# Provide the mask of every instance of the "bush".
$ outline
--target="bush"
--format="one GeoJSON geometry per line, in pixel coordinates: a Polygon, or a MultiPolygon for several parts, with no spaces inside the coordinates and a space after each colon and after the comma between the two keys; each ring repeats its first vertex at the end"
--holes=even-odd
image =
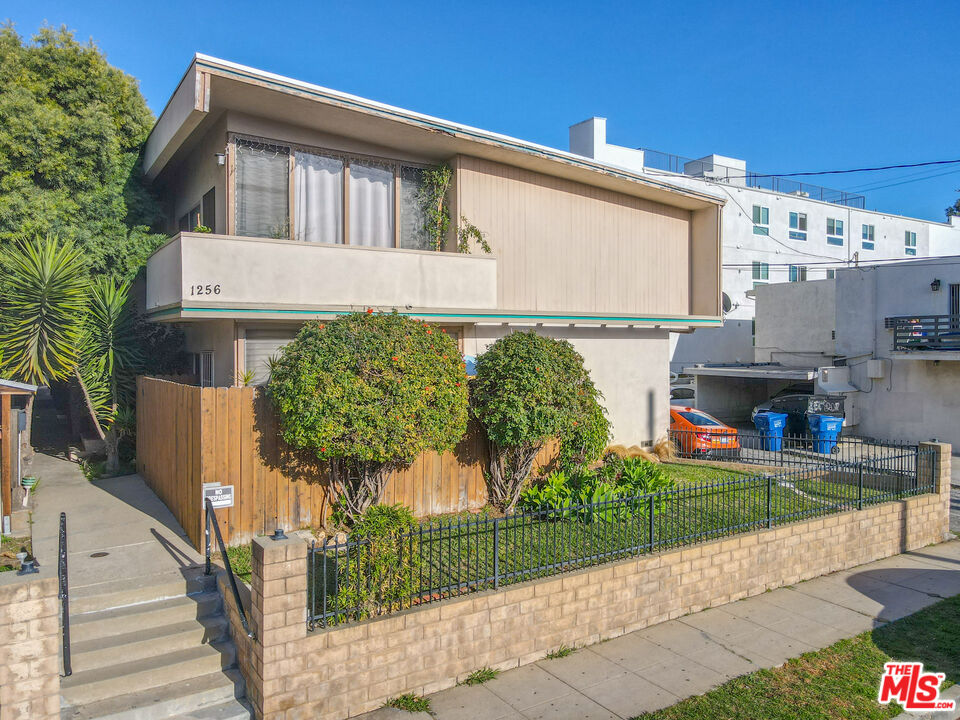
{"type": "MultiPolygon", "coordinates": [[[[549,439],[558,438],[563,442],[584,425],[598,422],[598,414],[605,420],[598,400],[600,396],[583,364],[583,359],[567,341],[540,336],[531,331],[513,333],[498,340],[478,358],[471,394],[472,411],[486,430],[489,448],[489,486],[491,503],[507,512],[515,505],[537,454],[549,439]]],[[[571,458],[575,454],[567,439],[571,458]]]]}
{"type": "Polygon", "coordinates": [[[292,447],[305,450],[330,464],[332,490],[346,518],[352,522],[372,504],[380,502],[389,472],[406,466],[428,449],[440,452],[453,448],[465,434],[468,410],[466,374],[455,341],[440,329],[395,313],[374,314],[370,311],[343,315],[328,323],[308,322],[274,362],[268,389],[279,416],[281,436],[292,447]]]}
{"type": "Polygon", "coordinates": [[[405,550],[402,536],[416,527],[416,522],[410,510],[401,505],[372,505],[358,518],[350,535],[351,541],[361,541],[350,561],[337,566],[341,577],[338,583],[338,606],[355,610],[357,618],[382,614],[396,608],[413,593],[413,579],[419,568],[417,557],[405,550]]]}

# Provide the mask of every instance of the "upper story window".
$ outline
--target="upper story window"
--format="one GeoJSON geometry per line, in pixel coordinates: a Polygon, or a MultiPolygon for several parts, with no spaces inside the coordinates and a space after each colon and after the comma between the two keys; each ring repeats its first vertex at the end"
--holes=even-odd
{"type": "Polygon", "coordinates": [[[753,233],[759,235],[769,235],[769,208],[758,205],[754,205],[752,209],[753,215],[753,233]]]}
{"type": "Polygon", "coordinates": [[[916,232],[910,231],[905,231],[905,255],[915,256],[917,253],[917,237],[916,232]]]}
{"type": "Polygon", "coordinates": [[[807,216],[805,213],[793,212],[789,212],[789,224],[790,230],[789,235],[789,239],[794,240],[806,241],[807,237],[807,216]]]}
{"type": "Polygon", "coordinates": [[[384,159],[364,158],[319,150],[275,146],[237,139],[236,202],[236,234],[241,235],[294,239],[298,241],[380,247],[399,247],[413,249],[432,249],[420,202],[423,169],[384,159]]]}
{"type": "Polygon", "coordinates": [[[844,244],[844,225],[843,220],[838,219],[828,218],[826,224],[827,244],[841,246],[844,244]]]}
{"type": "Polygon", "coordinates": [[[835,279],[836,274],[836,270],[834,269],[827,269],[826,272],[826,278],[829,279],[835,279]]]}
{"type": "Polygon", "coordinates": [[[769,278],[769,265],[770,264],[756,261],[752,261],[752,277],[754,281],[754,286],[761,284],[766,284],[769,278]]]}
{"type": "Polygon", "coordinates": [[[864,224],[862,226],[862,249],[867,250],[874,250],[875,246],[875,226],[864,224]]]}
{"type": "Polygon", "coordinates": [[[791,265],[789,267],[789,278],[790,282],[798,282],[807,280],[807,266],[791,265]]]}

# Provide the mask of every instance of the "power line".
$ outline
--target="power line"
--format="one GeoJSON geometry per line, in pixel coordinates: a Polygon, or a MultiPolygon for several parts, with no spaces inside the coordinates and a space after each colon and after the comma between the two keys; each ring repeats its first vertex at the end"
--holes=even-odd
{"type": "Polygon", "coordinates": [[[874,185],[873,187],[869,187],[864,191],[868,192],[877,190],[930,179],[960,172],[960,169],[956,169],[941,173],[930,174],[912,179],[908,180],[904,180],[883,185],[874,185]]]}
{"type": "Polygon", "coordinates": [[[735,179],[769,177],[787,177],[810,176],[844,174],[864,172],[870,172],[894,169],[900,169],[960,163],[960,159],[949,160],[931,161],[918,163],[902,164],[841,170],[831,170],[815,172],[769,173],[765,174],[757,173],[750,173],[749,175],[735,176],[728,176],[724,179],[735,179]]]}

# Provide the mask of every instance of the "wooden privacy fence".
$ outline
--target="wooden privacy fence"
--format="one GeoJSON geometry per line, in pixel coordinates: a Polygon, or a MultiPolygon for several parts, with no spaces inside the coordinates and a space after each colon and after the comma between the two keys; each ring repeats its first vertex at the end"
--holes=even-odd
{"type": "MultiPolygon", "coordinates": [[[[277,420],[270,401],[261,389],[252,387],[202,388],[144,376],[137,380],[137,470],[173,513],[198,550],[203,542],[202,484],[216,482],[234,487],[234,506],[216,511],[225,542],[236,544],[248,541],[255,535],[270,533],[277,527],[292,529],[321,525],[331,510],[325,469],[318,464],[300,462],[278,435],[277,420]]],[[[425,452],[407,469],[393,473],[388,482],[385,503],[403,503],[420,516],[480,509],[488,502],[484,473],[488,451],[481,431],[471,423],[468,433],[453,452],[425,452]]],[[[545,450],[537,460],[543,465],[551,453],[545,450]]]]}

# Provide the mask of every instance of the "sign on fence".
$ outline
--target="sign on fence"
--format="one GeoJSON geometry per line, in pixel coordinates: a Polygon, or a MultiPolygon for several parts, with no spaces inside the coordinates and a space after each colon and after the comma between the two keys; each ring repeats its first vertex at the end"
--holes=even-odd
{"type": "Polygon", "coordinates": [[[209,498],[214,508],[228,508],[234,506],[234,485],[223,486],[206,484],[203,488],[203,493],[204,501],[209,498]]]}

